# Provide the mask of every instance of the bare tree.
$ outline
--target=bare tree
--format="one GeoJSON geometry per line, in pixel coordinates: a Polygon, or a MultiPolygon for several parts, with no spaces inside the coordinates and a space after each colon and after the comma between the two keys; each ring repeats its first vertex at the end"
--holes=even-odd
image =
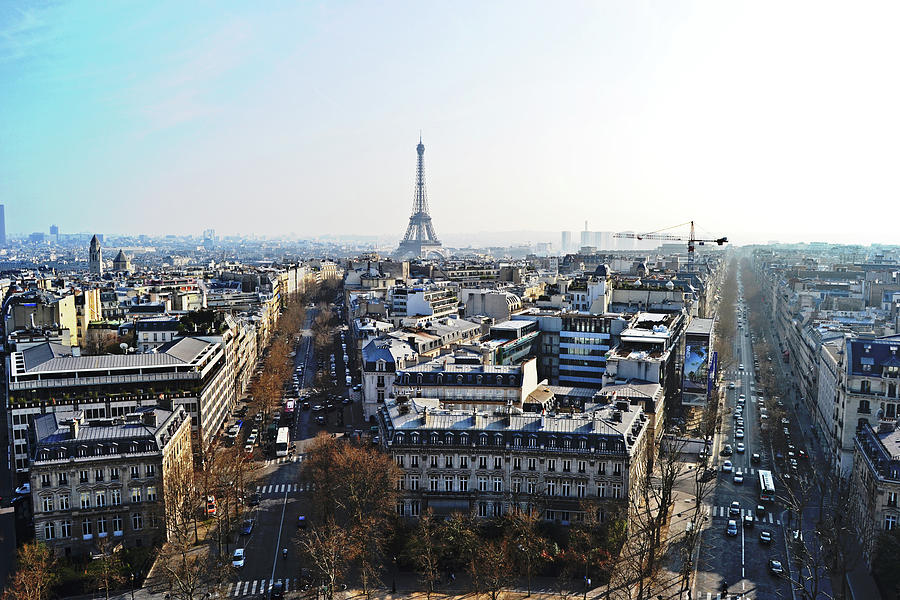
{"type": "Polygon", "coordinates": [[[345,528],[332,521],[322,524],[322,526],[310,528],[301,532],[296,541],[297,546],[314,572],[318,580],[324,582],[325,586],[324,592],[325,600],[332,600],[337,585],[341,583],[348,567],[358,554],[359,549],[353,538],[345,528]]]}
{"type": "Polygon", "coordinates": [[[16,568],[6,588],[3,592],[3,600],[48,600],[53,585],[57,582],[56,562],[51,550],[42,543],[38,542],[29,542],[18,549],[16,557],[16,568]]]}
{"type": "Polygon", "coordinates": [[[510,585],[513,580],[513,562],[511,556],[511,542],[505,535],[495,539],[482,540],[477,546],[472,559],[469,564],[469,572],[475,593],[488,595],[491,600],[498,600],[504,589],[510,585]]]}
{"type": "Polygon", "coordinates": [[[422,578],[425,585],[426,597],[430,599],[440,578],[440,559],[442,538],[440,523],[434,518],[433,511],[429,508],[419,519],[413,532],[408,541],[406,551],[417,572],[422,578]]]}
{"type": "Polygon", "coordinates": [[[109,538],[98,538],[97,544],[98,556],[88,564],[87,574],[94,582],[99,590],[104,592],[106,600],[109,600],[110,592],[126,581],[125,568],[120,552],[109,542],[109,538]]]}
{"type": "Polygon", "coordinates": [[[195,600],[209,596],[224,595],[226,583],[234,570],[228,558],[214,555],[205,546],[193,547],[179,538],[162,545],[157,563],[162,584],[174,600],[195,600]]]}

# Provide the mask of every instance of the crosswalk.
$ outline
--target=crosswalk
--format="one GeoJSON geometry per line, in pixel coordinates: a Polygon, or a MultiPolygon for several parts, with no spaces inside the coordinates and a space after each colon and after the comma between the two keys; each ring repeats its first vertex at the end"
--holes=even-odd
{"type": "Polygon", "coordinates": [[[256,491],[259,495],[303,492],[309,491],[312,487],[311,483],[307,482],[301,482],[297,483],[275,484],[257,486],[256,491]]]}
{"type": "Polygon", "coordinates": [[[288,456],[265,460],[265,466],[269,466],[277,464],[283,464],[300,462],[303,458],[297,454],[292,456],[288,456]]]}
{"type": "Polygon", "coordinates": [[[712,517],[735,519],[742,518],[747,515],[753,515],[756,522],[780,525],[781,521],[775,517],[773,513],[766,513],[761,516],[756,516],[753,510],[741,508],[739,516],[733,516],[729,515],[729,506],[714,506],[712,509],[712,517]]]}
{"type": "Polygon", "coordinates": [[[281,582],[284,586],[284,592],[286,593],[300,589],[300,582],[298,578],[286,578],[284,579],[269,580],[265,579],[255,580],[239,581],[233,584],[228,590],[226,594],[227,597],[237,597],[259,595],[266,595],[274,583],[281,582]]]}
{"type": "MultiPolygon", "coordinates": [[[[700,592],[694,597],[698,600],[750,600],[754,597],[748,593],[739,594],[716,592],[700,592]]],[[[687,598],[686,593],[683,598],[687,598]]]]}

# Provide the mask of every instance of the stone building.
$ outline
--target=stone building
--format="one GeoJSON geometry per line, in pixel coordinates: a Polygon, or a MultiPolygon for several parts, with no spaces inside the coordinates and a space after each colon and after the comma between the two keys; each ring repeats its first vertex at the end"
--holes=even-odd
{"type": "Polygon", "coordinates": [[[118,418],[86,419],[84,411],[72,413],[49,413],[34,420],[35,446],[30,474],[31,492],[34,510],[35,539],[46,544],[61,556],[108,552],[120,546],[131,547],[148,546],[165,538],[165,487],[171,472],[180,467],[191,468],[191,419],[182,406],[171,411],[153,407],[142,408],[118,418]]]}

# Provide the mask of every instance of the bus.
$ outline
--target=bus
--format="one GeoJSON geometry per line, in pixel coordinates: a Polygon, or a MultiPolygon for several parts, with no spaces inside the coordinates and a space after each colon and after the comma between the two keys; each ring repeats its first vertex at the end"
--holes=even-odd
{"type": "Polygon", "coordinates": [[[775,490],[774,479],[770,470],[758,470],[759,484],[759,497],[760,501],[773,501],[775,498],[775,490]]]}
{"type": "Polygon", "coordinates": [[[294,399],[288,399],[285,403],[281,419],[287,424],[293,424],[295,415],[296,404],[294,399]]]}
{"type": "Polygon", "coordinates": [[[288,455],[290,439],[289,429],[285,427],[278,428],[275,446],[275,453],[277,457],[283,457],[288,455]]]}

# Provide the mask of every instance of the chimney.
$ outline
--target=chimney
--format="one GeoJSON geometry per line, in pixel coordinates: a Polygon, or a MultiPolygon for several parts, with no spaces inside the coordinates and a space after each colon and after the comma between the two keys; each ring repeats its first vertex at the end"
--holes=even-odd
{"type": "Polygon", "coordinates": [[[142,413],[142,421],[145,426],[152,427],[157,427],[157,416],[155,410],[151,410],[146,412],[142,413]]]}

